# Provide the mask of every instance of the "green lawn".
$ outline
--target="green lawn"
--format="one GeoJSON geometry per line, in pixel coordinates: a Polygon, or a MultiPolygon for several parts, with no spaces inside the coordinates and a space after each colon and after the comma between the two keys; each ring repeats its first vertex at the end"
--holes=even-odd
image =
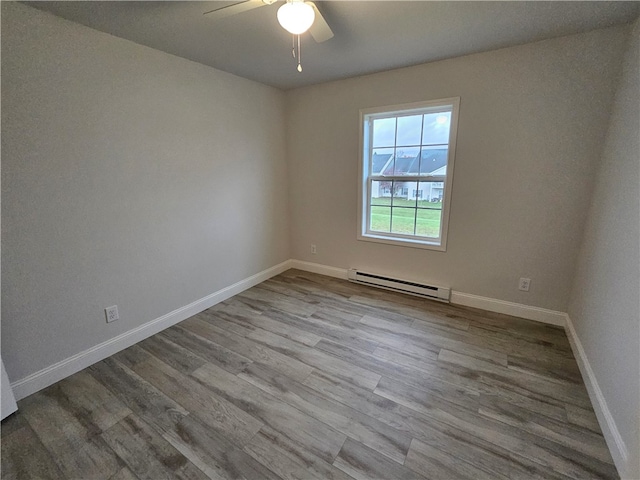
{"type": "MultiPolygon", "coordinates": [[[[422,200],[417,201],[417,208],[442,209],[442,202],[433,202],[422,200]]],[[[393,198],[393,205],[395,206],[416,207],[416,201],[399,198],[393,198]]],[[[378,198],[371,198],[371,205],[382,206],[391,206],[391,197],[380,197],[378,198]]]]}
{"type": "Polygon", "coordinates": [[[372,199],[371,216],[371,223],[370,227],[372,231],[433,237],[438,237],[440,233],[441,213],[442,204],[435,202],[419,201],[416,215],[416,202],[402,199],[394,199],[392,208],[390,198],[372,199]],[[403,207],[414,207],[412,208],[401,208],[403,207]]]}

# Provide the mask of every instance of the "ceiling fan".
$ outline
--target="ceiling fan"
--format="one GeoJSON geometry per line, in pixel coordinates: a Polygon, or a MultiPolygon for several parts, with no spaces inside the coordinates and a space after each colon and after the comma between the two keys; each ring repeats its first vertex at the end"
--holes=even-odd
{"type": "MultiPolygon", "coordinates": [[[[282,27],[294,35],[292,54],[297,61],[297,71],[302,72],[300,49],[300,35],[308,30],[316,42],[320,43],[331,39],[334,35],[331,29],[313,1],[302,0],[286,0],[284,4],[280,6],[277,12],[277,19],[282,27]],[[295,40],[297,35],[297,52],[295,40]]],[[[220,19],[257,8],[274,4],[279,0],[246,0],[209,11],[203,14],[212,19],[220,19]]]]}

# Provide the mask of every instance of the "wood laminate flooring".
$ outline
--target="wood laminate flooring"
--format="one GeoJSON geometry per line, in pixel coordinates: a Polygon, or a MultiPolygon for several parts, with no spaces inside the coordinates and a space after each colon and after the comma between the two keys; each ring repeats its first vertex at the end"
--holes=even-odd
{"type": "Polygon", "coordinates": [[[292,269],[184,321],[19,402],[19,411],[2,423],[2,479],[289,479],[551,479],[618,478],[563,329],[517,318],[410,297],[292,269]]]}

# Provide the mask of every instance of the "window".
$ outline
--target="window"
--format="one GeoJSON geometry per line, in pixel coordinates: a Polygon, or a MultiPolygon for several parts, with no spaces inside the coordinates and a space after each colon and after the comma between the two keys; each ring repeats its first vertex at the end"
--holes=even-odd
{"type": "Polygon", "coordinates": [[[361,163],[359,221],[358,239],[440,250],[445,250],[452,181],[459,98],[441,100],[412,104],[361,110],[361,163]]]}

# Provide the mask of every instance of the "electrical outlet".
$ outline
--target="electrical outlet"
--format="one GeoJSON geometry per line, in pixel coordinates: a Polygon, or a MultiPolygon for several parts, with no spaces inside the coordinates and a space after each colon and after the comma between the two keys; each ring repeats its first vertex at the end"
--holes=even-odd
{"type": "Polygon", "coordinates": [[[105,310],[106,319],[107,323],[110,323],[114,321],[119,320],[118,308],[117,305],[113,305],[115,306],[107,307],[105,310]]]}
{"type": "Polygon", "coordinates": [[[519,287],[518,285],[519,290],[523,291],[528,292],[530,287],[531,279],[527,278],[520,278],[519,283],[519,287]]]}
{"type": "Polygon", "coordinates": [[[317,254],[316,246],[315,244],[311,244],[311,253],[313,254],[317,254]]]}

